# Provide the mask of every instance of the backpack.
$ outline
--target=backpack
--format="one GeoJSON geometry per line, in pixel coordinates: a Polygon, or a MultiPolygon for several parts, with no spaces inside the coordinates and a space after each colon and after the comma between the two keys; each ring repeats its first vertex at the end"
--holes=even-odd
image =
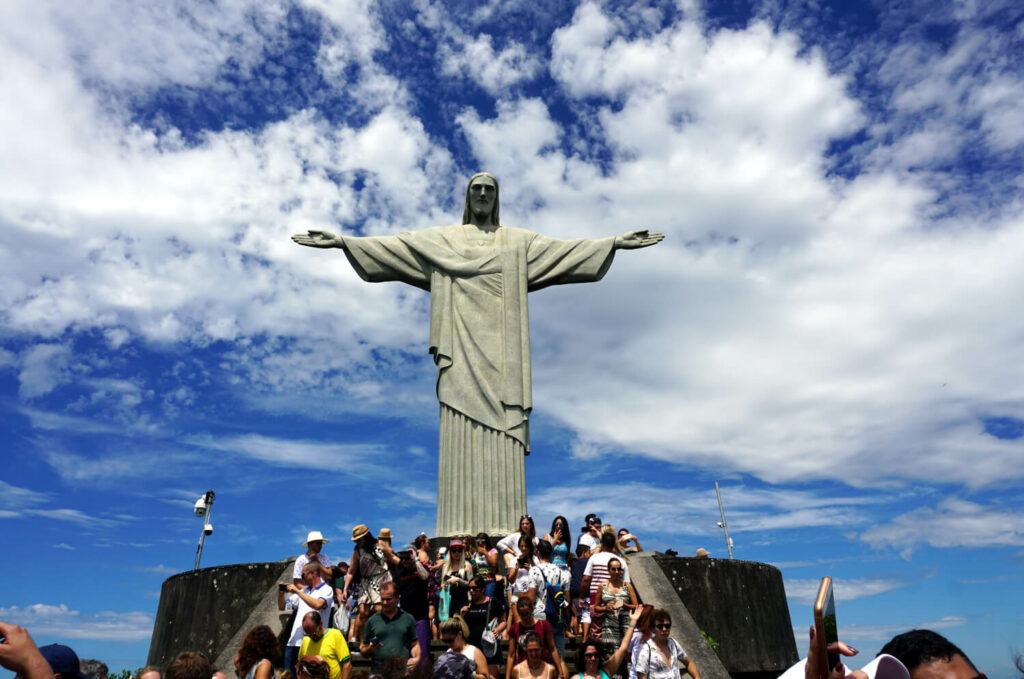
{"type": "Polygon", "coordinates": [[[565,593],[559,585],[555,585],[548,583],[546,575],[543,568],[541,568],[542,577],[544,578],[545,588],[545,615],[549,623],[553,625],[566,625],[568,622],[568,601],[565,593]]]}

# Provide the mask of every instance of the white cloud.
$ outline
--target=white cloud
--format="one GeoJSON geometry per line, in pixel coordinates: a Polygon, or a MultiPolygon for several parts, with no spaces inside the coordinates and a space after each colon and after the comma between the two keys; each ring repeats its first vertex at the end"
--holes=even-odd
{"type": "Polygon", "coordinates": [[[61,542],[52,546],[54,547],[52,548],[65,550],[70,551],[75,551],[76,548],[66,543],[61,542]]]}
{"type": "Polygon", "coordinates": [[[148,613],[134,611],[124,612],[102,611],[84,614],[76,610],[70,609],[64,604],[54,605],[38,603],[27,606],[0,607],[0,617],[7,622],[28,628],[36,635],[48,635],[58,638],[87,639],[120,642],[138,642],[149,638],[152,634],[153,617],[148,613]]]}
{"type": "Polygon", "coordinates": [[[454,43],[440,45],[439,52],[442,72],[455,76],[461,75],[471,79],[484,89],[493,95],[501,95],[510,87],[520,82],[532,79],[540,69],[540,61],[535,57],[530,55],[522,44],[512,41],[499,51],[494,50],[492,36],[484,34],[473,38],[460,34],[454,43]]]}
{"type": "Polygon", "coordinates": [[[24,352],[21,358],[21,368],[19,374],[19,396],[24,399],[33,399],[47,394],[61,384],[70,380],[69,367],[71,352],[67,345],[46,343],[35,345],[24,352]]]}
{"type": "Polygon", "coordinates": [[[190,437],[189,442],[194,445],[216,450],[236,453],[278,466],[326,470],[362,475],[373,470],[385,471],[387,467],[379,467],[372,461],[380,459],[386,448],[378,444],[337,444],[300,440],[292,440],[251,434],[234,437],[216,438],[201,436],[190,437]]]}
{"type": "MultiPolygon", "coordinates": [[[[847,601],[873,596],[906,586],[906,582],[891,578],[859,578],[847,579],[833,578],[833,590],[835,599],[840,602],[847,601]]],[[[787,598],[792,599],[802,605],[812,605],[817,594],[820,584],[820,580],[806,579],[785,579],[785,587],[787,598]]]]}
{"type": "MultiPolygon", "coordinates": [[[[849,642],[862,642],[869,641],[886,642],[898,634],[914,629],[943,630],[962,626],[969,622],[967,618],[959,616],[945,616],[938,619],[909,624],[883,624],[873,625],[851,624],[842,624],[842,640],[849,642]]],[[[799,639],[806,638],[807,632],[807,627],[794,627],[794,635],[799,639]]]]}
{"type": "Polygon", "coordinates": [[[35,506],[45,503],[50,498],[49,494],[29,489],[18,487],[0,480],[0,508],[12,510],[18,510],[35,506]]]}
{"type": "Polygon", "coordinates": [[[859,535],[860,539],[876,548],[890,548],[900,552],[906,559],[920,544],[943,548],[960,547],[972,548],[1018,546],[1024,545],[1024,513],[1009,508],[986,506],[956,498],[949,498],[939,503],[936,508],[922,507],[896,517],[890,522],[873,526],[859,535]]]}

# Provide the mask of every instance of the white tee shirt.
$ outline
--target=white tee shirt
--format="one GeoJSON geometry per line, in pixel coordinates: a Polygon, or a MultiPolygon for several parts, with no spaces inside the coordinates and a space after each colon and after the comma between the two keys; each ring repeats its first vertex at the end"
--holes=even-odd
{"type": "Polygon", "coordinates": [[[557,586],[561,588],[563,592],[567,592],[570,584],[570,573],[550,563],[543,563],[538,566],[530,569],[530,587],[536,587],[537,596],[534,611],[534,617],[539,620],[546,620],[545,610],[546,606],[546,584],[557,586]]]}
{"type": "Polygon", "coordinates": [[[597,551],[600,547],[600,539],[586,531],[581,533],[578,539],[577,544],[587,545],[591,551],[597,551]]]}
{"type": "MultiPolygon", "coordinates": [[[[297,558],[293,568],[293,579],[302,579],[302,570],[306,564],[310,562],[310,557],[304,553],[297,558]]],[[[332,563],[328,556],[322,553],[317,553],[317,559],[324,568],[331,569],[332,563]]]]}
{"type": "Polygon", "coordinates": [[[669,661],[666,665],[665,659],[656,647],[654,639],[650,639],[641,646],[637,654],[636,669],[637,675],[644,674],[650,679],[680,679],[681,673],[679,667],[679,661],[687,659],[687,654],[671,636],[668,640],[669,654],[669,661]]]}
{"type": "MultiPolygon", "coordinates": [[[[293,593],[288,601],[292,608],[298,611],[286,646],[300,646],[304,635],[302,627],[302,618],[310,611],[315,610],[300,597],[293,593]]],[[[328,628],[333,604],[333,590],[327,583],[323,582],[315,588],[306,587],[301,590],[312,598],[326,600],[326,605],[318,611],[324,628],[328,628]]]]}

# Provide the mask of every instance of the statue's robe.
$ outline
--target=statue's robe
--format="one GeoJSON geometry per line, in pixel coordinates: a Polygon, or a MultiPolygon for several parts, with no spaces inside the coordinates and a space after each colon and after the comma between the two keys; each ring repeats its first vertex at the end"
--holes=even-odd
{"type": "Polygon", "coordinates": [[[435,227],[386,237],[345,237],[345,252],[352,266],[365,281],[401,281],[431,292],[431,315],[429,349],[437,367],[436,391],[441,407],[437,536],[478,532],[507,533],[517,529],[518,519],[526,510],[524,455],[530,454],[528,420],[532,404],[527,293],[552,285],[601,280],[614,256],[614,237],[596,240],[586,239],[558,240],[520,229],[499,226],[492,236],[482,234],[472,225],[435,227]]]}

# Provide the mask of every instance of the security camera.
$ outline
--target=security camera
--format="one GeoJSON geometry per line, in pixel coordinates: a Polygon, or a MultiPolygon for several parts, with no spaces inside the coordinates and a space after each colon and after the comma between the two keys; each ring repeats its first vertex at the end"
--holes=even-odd
{"type": "Polygon", "coordinates": [[[716,522],[717,527],[722,528],[724,527],[722,522],[716,522]]]}
{"type": "Polygon", "coordinates": [[[206,523],[204,526],[203,531],[206,536],[207,536],[211,535],[213,531],[213,527],[211,523],[206,523]]]}
{"type": "Polygon", "coordinates": [[[205,496],[199,498],[196,502],[194,506],[194,512],[195,516],[201,518],[207,515],[208,508],[207,503],[206,504],[205,496]]]}

